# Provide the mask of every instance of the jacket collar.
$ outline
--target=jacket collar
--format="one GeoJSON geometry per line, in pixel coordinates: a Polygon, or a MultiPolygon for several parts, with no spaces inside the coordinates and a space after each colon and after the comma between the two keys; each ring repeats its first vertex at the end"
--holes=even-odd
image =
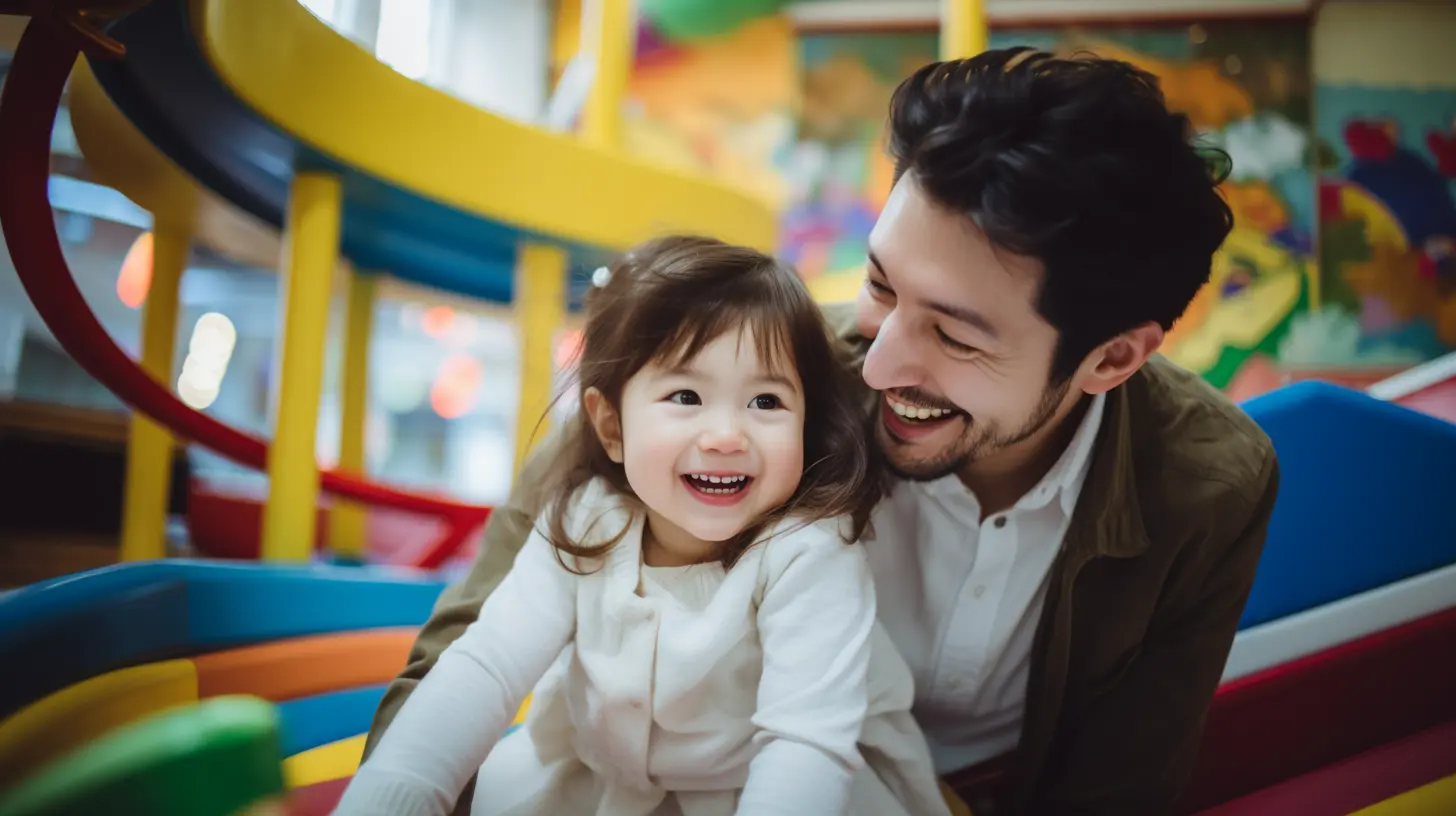
{"type": "Polygon", "coordinates": [[[1097,435],[1088,472],[1065,543],[1066,556],[1078,562],[1101,556],[1120,558],[1134,557],[1145,552],[1150,545],[1140,504],[1134,451],[1136,444],[1130,389],[1142,386],[1140,372],[1107,394],[1104,417],[1097,435]]]}

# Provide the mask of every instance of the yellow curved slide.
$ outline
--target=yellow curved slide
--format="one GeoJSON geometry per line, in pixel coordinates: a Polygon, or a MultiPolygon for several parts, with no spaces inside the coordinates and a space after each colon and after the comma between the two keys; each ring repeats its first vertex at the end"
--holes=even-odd
{"type": "Polygon", "coordinates": [[[182,221],[191,224],[196,241],[236,261],[266,269],[277,269],[281,244],[277,229],[243,212],[198,184],[142,135],[111,102],[83,57],[75,66],[67,95],[71,126],[94,181],[117,190],[160,220],[182,221]]]}
{"type": "MultiPolygon", "coordinates": [[[[199,46],[219,77],[243,101],[283,131],[361,172],[477,217],[539,236],[542,240],[620,250],[664,231],[696,232],[769,250],[777,231],[774,211],[755,197],[702,177],[662,168],[558,134],[498,116],[401,75],[321,22],[294,0],[190,0],[190,10],[199,46]]],[[[73,127],[97,178],[157,214],[192,207],[199,192],[188,176],[145,139],[110,102],[85,65],[81,65],[73,93],[73,127]]],[[[245,261],[277,260],[277,233],[203,192],[197,237],[245,261]],[[257,241],[271,231],[274,236],[259,250],[257,241]]]]}
{"type": "Polygon", "coordinates": [[[698,232],[763,249],[771,248],[776,234],[775,213],[752,196],[715,183],[589,146],[568,135],[553,133],[492,114],[399,74],[313,16],[295,0],[191,0],[197,39],[220,78],[246,103],[283,130],[349,166],[465,212],[552,239],[619,250],[665,231],[698,232]]]}

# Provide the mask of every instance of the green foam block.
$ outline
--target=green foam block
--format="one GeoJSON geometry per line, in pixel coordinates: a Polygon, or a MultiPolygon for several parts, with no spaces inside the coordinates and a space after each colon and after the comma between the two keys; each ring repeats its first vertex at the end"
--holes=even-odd
{"type": "Polygon", "coordinates": [[[256,697],[224,696],[161,713],[119,729],[55,762],[0,797],[0,816],[228,816],[285,792],[278,715],[273,705],[256,697]]]}

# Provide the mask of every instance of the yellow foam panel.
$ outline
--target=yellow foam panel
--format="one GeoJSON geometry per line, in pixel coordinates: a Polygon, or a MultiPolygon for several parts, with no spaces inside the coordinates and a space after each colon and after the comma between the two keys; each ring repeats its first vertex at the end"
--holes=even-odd
{"type": "Polygon", "coordinates": [[[1456,775],[1452,775],[1391,798],[1358,811],[1351,816],[1435,816],[1439,814],[1456,814],[1456,775]]]}
{"type": "Polygon", "coordinates": [[[54,693],[32,704],[0,723],[0,788],[9,787],[42,766],[114,730],[166,709],[198,702],[197,675],[191,660],[179,659],[127,668],[96,676],[54,693]]]}

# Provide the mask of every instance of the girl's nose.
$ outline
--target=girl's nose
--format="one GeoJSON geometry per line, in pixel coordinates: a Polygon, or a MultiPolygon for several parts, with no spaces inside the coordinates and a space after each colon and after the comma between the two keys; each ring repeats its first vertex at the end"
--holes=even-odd
{"type": "Polygon", "coordinates": [[[733,417],[725,417],[720,419],[702,433],[699,438],[699,448],[705,451],[719,453],[734,453],[741,452],[746,449],[746,439],[740,424],[733,417]]]}

